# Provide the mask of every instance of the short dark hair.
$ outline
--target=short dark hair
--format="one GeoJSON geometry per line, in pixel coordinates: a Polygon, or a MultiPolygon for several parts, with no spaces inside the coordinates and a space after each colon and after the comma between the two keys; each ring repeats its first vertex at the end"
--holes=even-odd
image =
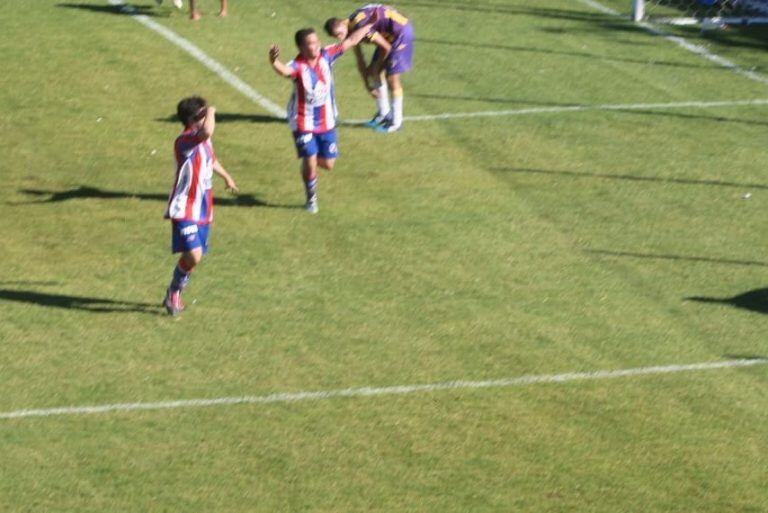
{"type": "Polygon", "coordinates": [[[324,25],[324,29],[326,33],[330,36],[334,36],[334,32],[336,28],[344,20],[334,17],[327,19],[324,25]]]}
{"type": "Polygon", "coordinates": [[[177,106],[177,115],[180,122],[186,126],[189,126],[201,109],[207,107],[207,103],[206,100],[198,96],[192,96],[182,99],[177,106]]]}
{"type": "Polygon", "coordinates": [[[306,38],[310,35],[316,33],[313,28],[302,28],[296,32],[294,37],[296,46],[299,47],[303,44],[306,38]]]}

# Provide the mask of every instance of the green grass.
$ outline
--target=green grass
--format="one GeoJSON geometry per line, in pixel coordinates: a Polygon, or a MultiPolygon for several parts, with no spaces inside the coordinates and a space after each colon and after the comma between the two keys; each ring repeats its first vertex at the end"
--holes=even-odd
{"type": "MultiPolygon", "coordinates": [[[[259,121],[264,112],[186,54],[124,15],[101,9],[107,2],[7,1],[0,19],[0,51],[6,56],[0,86],[5,154],[2,176],[0,289],[0,412],[57,406],[218,397],[507,377],[712,361],[766,354],[766,206],[766,106],[599,111],[411,122],[390,137],[347,126],[339,129],[341,156],[335,170],[320,176],[320,214],[311,217],[301,210],[303,192],[289,132],[282,124],[259,121]],[[209,98],[222,116],[215,133],[216,152],[250,202],[229,199],[219,181],[211,248],[186,293],[188,312],[171,320],[158,307],[173,266],[167,222],[161,219],[172,174],[171,144],[180,127],[168,121],[179,99],[194,92],[209,98]]],[[[765,484],[768,375],[761,367],[504,389],[0,421],[0,509],[5,512],[290,511],[761,512],[768,508],[765,484]]],[[[768,86],[731,72],[631,25],[570,0],[407,0],[398,4],[414,21],[418,38],[415,70],[404,77],[407,116],[549,106],[766,99],[768,86]]],[[[271,100],[283,106],[291,87],[267,66],[266,48],[277,41],[290,56],[294,30],[355,9],[357,2],[339,0],[232,2],[229,19],[215,18],[216,0],[203,0],[201,22],[143,0],[153,19],[189,39],[271,100]]],[[[766,55],[748,32],[703,36],[683,31],[692,41],[758,72],[766,70],[766,55]]],[[[345,119],[366,119],[373,111],[349,55],[336,68],[338,104],[345,119]]],[[[605,2],[625,12],[627,1],[605,2]]]]}

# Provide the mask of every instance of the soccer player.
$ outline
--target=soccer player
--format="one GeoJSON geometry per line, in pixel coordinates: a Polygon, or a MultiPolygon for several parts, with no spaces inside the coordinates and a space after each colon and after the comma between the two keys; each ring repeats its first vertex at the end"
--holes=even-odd
{"type": "Polygon", "coordinates": [[[324,28],[329,35],[341,41],[348,37],[349,33],[364,24],[372,23],[372,27],[366,35],[367,42],[377,45],[370,63],[367,66],[362,50],[359,46],[355,46],[358,69],[370,94],[376,99],[378,111],[368,125],[380,132],[393,132],[399,130],[403,121],[403,92],[400,75],[412,68],[414,36],[413,26],[409,19],[393,8],[382,4],[368,4],[353,12],[348,19],[331,18],[326,21],[324,28]],[[392,103],[390,108],[388,89],[392,92],[392,103]],[[386,76],[386,81],[381,80],[383,72],[386,76]]]}
{"type": "MultiPolygon", "coordinates": [[[[197,0],[189,0],[190,6],[190,20],[198,20],[202,17],[196,6],[197,0]]],[[[220,10],[218,14],[219,17],[226,17],[228,13],[228,0],[220,0],[220,10]]]]}
{"type": "Polygon", "coordinates": [[[169,314],[175,316],[185,309],[180,295],[188,283],[192,271],[199,263],[208,248],[209,226],[213,218],[212,178],[214,173],[225,179],[227,190],[238,192],[236,183],[216,158],[211,141],[215,126],[215,108],[198,96],[181,99],[177,106],[177,116],[184,126],[183,132],[176,138],[174,146],[176,169],[174,184],[170,194],[165,216],[172,224],[172,253],[181,253],[163,303],[169,314]]]}
{"type": "Polygon", "coordinates": [[[294,39],[300,53],[286,64],[279,60],[280,50],[277,45],[271,45],[269,51],[269,60],[276,73],[293,81],[293,91],[287,108],[289,125],[293,135],[298,157],[302,159],[301,172],[305,187],[306,195],[305,211],[313,214],[318,212],[317,191],[317,166],[331,171],[338,153],[337,148],[336,122],[337,112],[335,100],[332,67],[335,60],[351,47],[359,43],[371,26],[365,25],[351,34],[343,41],[330,46],[322,47],[317,33],[311,27],[296,31],[294,39]]]}

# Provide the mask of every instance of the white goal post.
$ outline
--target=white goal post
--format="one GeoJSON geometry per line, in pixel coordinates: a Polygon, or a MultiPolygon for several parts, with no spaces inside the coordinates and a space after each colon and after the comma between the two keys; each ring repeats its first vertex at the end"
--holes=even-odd
{"type": "Polygon", "coordinates": [[[739,25],[768,24],[768,0],[632,0],[632,19],[637,22],[644,21],[681,25],[701,25],[702,29],[722,28],[728,25],[739,25]]]}

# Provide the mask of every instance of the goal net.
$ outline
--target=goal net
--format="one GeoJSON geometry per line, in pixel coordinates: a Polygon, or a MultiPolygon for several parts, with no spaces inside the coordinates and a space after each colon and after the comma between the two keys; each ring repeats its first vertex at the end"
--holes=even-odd
{"type": "Polygon", "coordinates": [[[741,25],[764,24],[768,23],[768,0],[632,0],[632,16],[635,21],[650,21],[656,23],[665,23],[683,25],[689,25],[700,24],[703,29],[719,28],[729,25],[741,25]]]}

